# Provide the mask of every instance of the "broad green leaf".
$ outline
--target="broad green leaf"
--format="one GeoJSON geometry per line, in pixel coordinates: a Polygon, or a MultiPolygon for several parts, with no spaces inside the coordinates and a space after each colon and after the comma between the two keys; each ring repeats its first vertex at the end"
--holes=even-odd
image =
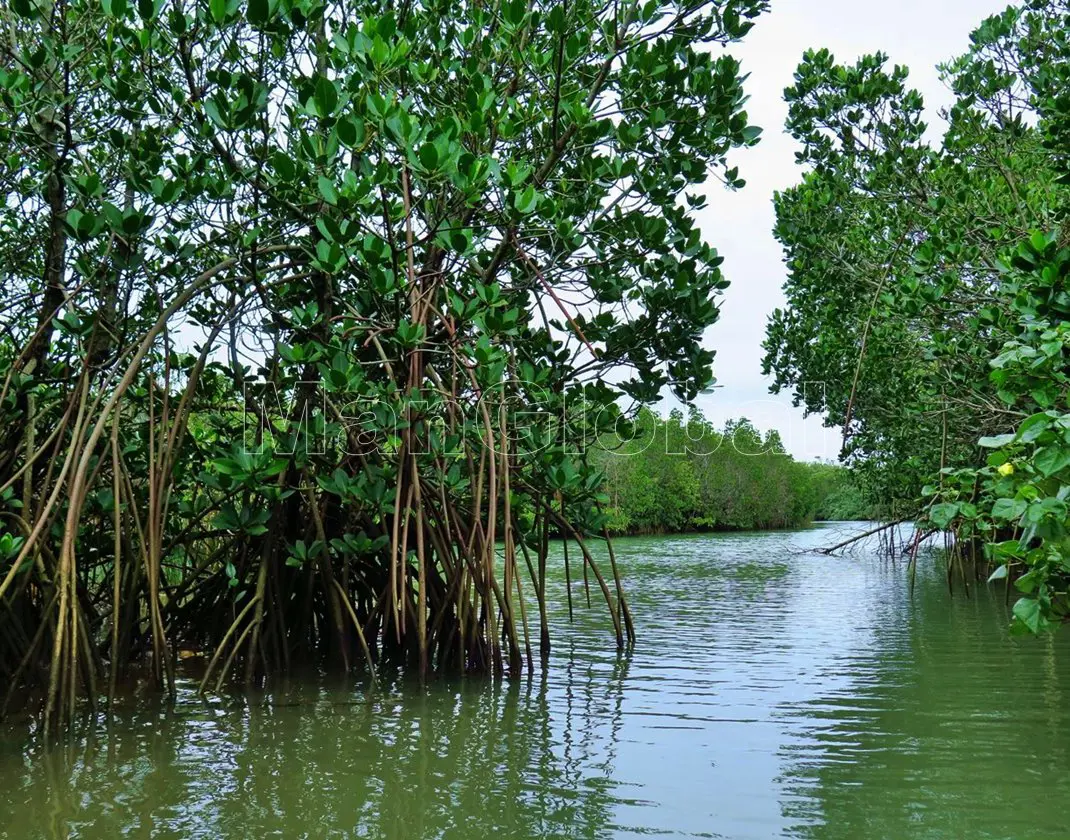
{"type": "Polygon", "coordinates": [[[425,143],[420,147],[419,154],[419,158],[421,163],[426,170],[433,172],[436,168],[438,164],[438,152],[433,143],[425,143]]]}
{"type": "Polygon", "coordinates": [[[320,175],[317,182],[320,194],[326,202],[333,205],[337,205],[339,200],[339,196],[334,182],[322,175],[320,175]]]}
{"type": "Polygon", "coordinates": [[[346,118],[341,118],[336,125],[336,130],[340,142],[347,147],[352,148],[358,146],[364,141],[366,134],[365,127],[363,121],[346,118]]]}
{"type": "Polygon", "coordinates": [[[1053,419],[1045,413],[1041,412],[1031,416],[1021,423],[1016,435],[1017,439],[1023,442],[1031,442],[1035,440],[1046,430],[1052,425],[1053,419]]]}
{"type": "Polygon", "coordinates": [[[1061,443],[1057,443],[1044,447],[1034,456],[1033,463],[1043,476],[1051,476],[1070,465],[1070,446],[1061,443]]]}
{"type": "Polygon", "coordinates": [[[521,214],[529,214],[533,212],[538,202],[538,194],[533,185],[530,185],[521,192],[515,195],[514,205],[521,214]]]}
{"type": "Polygon", "coordinates": [[[992,514],[993,518],[1007,520],[1018,520],[1025,512],[1027,504],[1024,500],[1001,498],[994,503],[992,509],[992,514]]]}
{"type": "Polygon", "coordinates": [[[1018,620],[1031,632],[1035,634],[1041,632],[1044,623],[1039,602],[1032,598],[1023,597],[1018,599],[1013,608],[1013,615],[1018,620]]]}
{"type": "Polygon", "coordinates": [[[506,0],[502,5],[502,11],[505,21],[511,26],[516,27],[522,22],[527,10],[527,4],[526,0],[506,0]]]}
{"type": "Polygon", "coordinates": [[[102,0],[102,6],[106,14],[114,18],[120,19],[126,16],[127,10],[127,0],[102,0]]]}
{"type": "Polygon", "coordinates": [[[333,114],[338,104],[338,94],[336,86],[332,80],[324,76],[319,76],[316,82],[314,97],[317,110],[320,116],[329,116],[333,114]]]}
{"type": "Polygon", "coordinates": [[[216,101],[209,99],[202,102],[205,112],[213,123],[220,128],[225,129],[229,127],[216,101]]]}
{"type": "Polygon", "coordinates": [[[247,9],[247,18],[249,22],[255,25],[262,25],[268,23],[271,19],[274,12],[273,3],[268,0],[248,0],[247,9]]]}
{"type": "Polygon", "coordinates": [[[295,179],[297,174],[297,169],[292,158],[285,152],[281,150],[275,152],[272,158],[272,165],[275,171],[282,180],[287,181],[291,181],[295,179]]]}
{"type": "Polygon", "coordinates": [[[936,527],[942,529],[946,529],[959,512],[959,505],[955,503],[949,503],[945,502],[933,506],[929,514],[929,518],[936,527]]]}

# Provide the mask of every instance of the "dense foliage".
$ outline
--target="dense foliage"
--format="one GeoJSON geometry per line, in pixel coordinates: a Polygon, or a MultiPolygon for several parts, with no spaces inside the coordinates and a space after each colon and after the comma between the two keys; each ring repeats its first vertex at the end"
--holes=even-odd
{"type": "Polygon", "coordinates": [[[833,465],[796,462],[785,451],[778,434],[771,430],[764,437],[744,418],[717,429],[693,408],[687,418],[677,409],[664,420],[648,410],[642,410],[627,435],[602,437],[591,458],[605,473],[609,531],[624,533],[659,533],[716,530],[788,528],[804,525],[815,519],[861,519],[869,512],[846,470],[833,465]]]}
{"type": "MultiPolygon", "coordinates": [[[[721,260],[694,224],[702,184],[712,172],[732,187],[741,184],[725,153],[758,137],[747,121],[738,63],[716,47],[744,35],[765,0],[670,2],[361,2],[357,0],[16,0],[2,7],[0,86],[2,325],[0,337],[0,683],[45,687],[47,721],[68,718],[81,694],[95,702],[101,675],[120,675],[131,660],[149,656],[155,681],[172,687],[176,647],[206,650],[209,679],[221,682],[237,663],[252,681],[314,656],[342,666],[391,656],[419,666],[499,671],[531,660],[528,623],[539,621],[543,651],[549,646],[543,596],[547,533],[601,534],[597,474],[576,445],[612,424],[621,394],[646,401],[668,386],[686,401],[710,382],[712,356],[699,337],[717,319],[721,260]],[[556,422],[530,423],[533,410],[556,422]]],[[[616,569],[604,577],[584,551],[607,602],[618,645],[632,633],[616,569]]]]}
{"type": "Polygon", "coordinates": [[[826,50],[807,53],[787,94],[790,105],[789,128],[801,145],[798,160],[808,169],[800,185],[777,196],[777,236],[786,248],[788,309],[775,313],[768,327],[765,367],[811,411],[827,411],[830,422],[844,427],[844,458],[860,472],[863,487],[890,503],[894,515],[919,515],[926,529],[951,529],[959,536],[948,563],[972,560],[997,566],[993,577],[1013,579],[1022,596],[1014,608],[1016,630],[1041,631],[1069,615],[1070,547],[1066,499],[1070,494],[1070,417],[1067,412],[1067,317],[1070,313],[1067,163],[1070,147],[1070,18],[1065,2],[1031,0],[985,21],[972,35],[970,51],[941,69],[956,96],[942,141],[935,148],[923,142],[922,97],[907,87],[907,70],[887,67],[885,55],[866,56],[853,65],[839,65],[826,50]]]}

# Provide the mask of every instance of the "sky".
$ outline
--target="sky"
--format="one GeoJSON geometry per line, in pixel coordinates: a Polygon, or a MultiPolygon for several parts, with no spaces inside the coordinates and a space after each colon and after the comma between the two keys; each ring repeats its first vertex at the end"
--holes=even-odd
{"type": "Polygon", "coordinates": [[[878,50],[888,53],[891,62],[910,68],[910,84],[924,95],[931,140],[938,139],[944,128],[937,112],[952,103],[952,95],[940,80],[935,66],[967,51],[970,33],[985,17],[1005,9],[1007,0],[775,0],[771,11],[762,16],[742,42],[729,47],[750,77],[744,86],[750,98],[746,106],[750,123],[764,128],[761,142],[754,148],[734,151],[730,159],[748,183],[741,191],[729,192],[713,181],[706,191],[710,205],[698,215],[704,233],[725,259],[722,269],[732,284],[722,299],[721,320],[706,333],[705,345],[717,351],[715,371],[719,387],[695,403],[715,424],[745,415],[761,430],[778,429],[788,451],[798,459],[836,459],[841,443],[841,430],[824,428],[819,417],[803,418],[801,409],[793,408],[789,394],[770,395],[768,378],[761,376],[762,341],[768,314],[785,303],[781,289],[786,277],[781,248],[773,237],[773,193],[797,183],[802,170],[794,164],[795,142],[783,129],[788,110],[782,96],[805,49],[828,47],[841,64],[878,50]]]}

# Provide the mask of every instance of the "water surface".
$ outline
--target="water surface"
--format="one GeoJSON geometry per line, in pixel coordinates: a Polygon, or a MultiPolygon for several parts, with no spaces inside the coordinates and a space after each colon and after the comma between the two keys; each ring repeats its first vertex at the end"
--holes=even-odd
{"type": "Polygon", "coordinates": [[[394,678],[370,693],[362,683],[308,678],[256,697],[196,699],[193,681],[183,681],[177,705],[135,704],[57,747],[44,748],[23,725],[0,730],[0,837],[390,838],[394,840],[566,837],[863,838],[1054,838],[1068,836],[1070,791],[1070,637],[1010,639],[1003,590],[977,586],[951,598],[936,563],[921,562],[913,598],[902,567],[865,550],[840,558],[806,550],[835,542],[856,525],[833,525],[802,532],[628,539],[616,542],[640,642],[630,655],[617,654],[597,587],[587,610],[581,581],[573,581],[577,621],[569,626],[562,580],[557,580],[550,668],[518,681],[438,680],[426,686],[394,678]]]}

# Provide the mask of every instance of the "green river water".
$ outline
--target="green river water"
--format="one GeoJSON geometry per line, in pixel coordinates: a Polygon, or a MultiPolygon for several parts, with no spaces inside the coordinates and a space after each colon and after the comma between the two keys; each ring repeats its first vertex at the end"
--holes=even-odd
{"type": "Polygon", "coordinates": [[[555,646],[547,670],[510,683],[444,678],[423,687],[410,680],[386,679],[371,693],[359,680],[302,679],[259,696],[196,697],[193,679],[183,680],[175,707],[135,702],[57,746],[43,747],[27,722],[0,729],[0,837],[349,838],[493,840],[548,837],[879,838],[1063,838],[1070,834],[1070,637],[1009,639],[1003,589],[978,586],[949,598],[944,577],[932,558],[921,562],[913,598],[903,568],[862,549],[842,558],[806,552],[865,526],[839,524],[797,532],[627,539],[616,544],[640,639],[632,654],[616,653],[603,603],[587,609],[576,581],[577,621],[569,626],[560,580],[553,617],[555,646]]]}

